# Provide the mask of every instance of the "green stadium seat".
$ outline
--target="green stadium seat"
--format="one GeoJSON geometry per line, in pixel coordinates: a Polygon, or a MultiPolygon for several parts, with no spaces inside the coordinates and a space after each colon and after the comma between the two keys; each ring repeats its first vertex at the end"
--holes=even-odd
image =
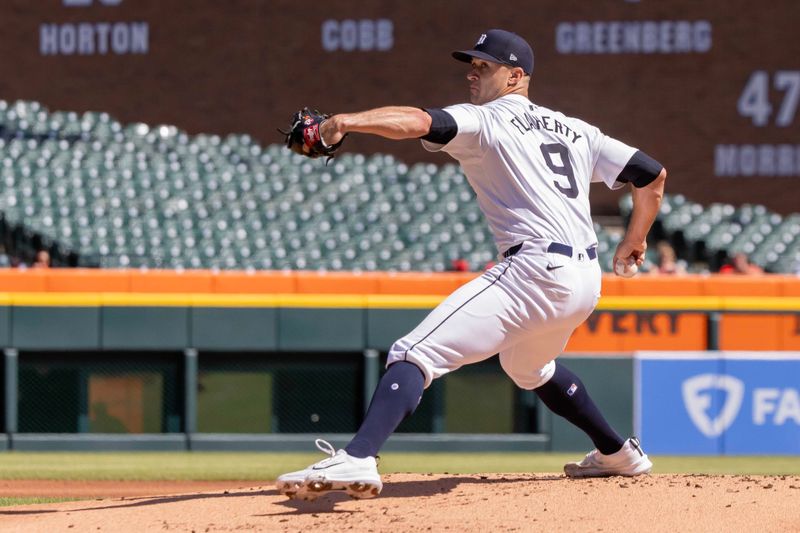
{"type": "MultiPolygon", "coordinates": [[[[186,268],[266,268],[444,270],[454,258],[466,257],[475,271],[496,257],[492,237],[464,175],[455,163],[405,165],[389,155],[343,154],[326,167],[289,152],[281,145],[259,146],[250,135],[189,135],[172,125],[122,124],[104,112],[51,112],[36,102],[0,102],[0,124],[12,133],[0,139],[0,208],[6,221],[29,224],[32,229],[73,249],[81,264],[186,268]],[[36,136],[32,139],[17,138],[15,131],[36,136]]],[[[789,268],[800,231],[800,217],[779,219],[762,206],[746,205],[737,209],[721,203],[704,208],[679,195],[666,195],[658,220],[666,236],[683,239],[718,254],[737,249],[748,250],[769,268],[789,268]]],[[[612,254],[619,238],[596,228],[601,258],[612,254]]],[[[629,194],[620,199],[620,212],[626,217],[632,204],[629,194]]]]}

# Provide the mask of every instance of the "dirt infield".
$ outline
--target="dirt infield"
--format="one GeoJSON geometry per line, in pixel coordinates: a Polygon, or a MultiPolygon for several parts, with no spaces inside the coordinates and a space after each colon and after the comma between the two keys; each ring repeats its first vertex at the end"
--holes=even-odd
{"type": "Polygon", "coordinates": [[[19,496],[93,497],[102,493],[114,497],[60,503],[0,508],[0,531],[190,531],[203,532],[245,530],[264,531],[451,531],[617,531],[626,530],[667,531],[759,531],[800,531],[800,476],[742,476],[656,475],[633,479],[617,478],[572,481],[555,474],[434,475],[396,474],[384,476],[385,488],[379,499],[356,501],[336,493],[313,502],[291,501],[280,496],[270,484],[251,486],[240,482],[182,483],[3,481],[0,485],[0,494],[19,496]]]}

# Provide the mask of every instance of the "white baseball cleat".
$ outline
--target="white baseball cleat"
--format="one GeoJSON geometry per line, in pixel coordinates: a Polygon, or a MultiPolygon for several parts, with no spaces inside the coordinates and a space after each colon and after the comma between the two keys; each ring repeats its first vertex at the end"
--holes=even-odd
{"type": "Polygon", "coordinates": [[[617,452],[606,456],[595,449],[588,453],[581,462],[567,463],[564,467],[564,471],[567,477],[579,478],[617,476],[635,476],[649,473],[653,464],[642,450],[639,441],[636,437],[631,437],[625,441],[622,448],[617,452]]]}
{"type": "Polygon", "coordinates": [[[302,470],[280,475],[276,481],[277,488],[280,493],[292,499],[313,500],[322,495],[332,491],[342,491],[354,498],[371,498],[376,496],[382,491],[382,484],[380,476],[377,470],[377,462],[374,457],[358,458],[348,455],[344,448],[336,451],[332,445],[325,440],[317,439],[314,444],[321,450],[331,456],[302,470]]]}

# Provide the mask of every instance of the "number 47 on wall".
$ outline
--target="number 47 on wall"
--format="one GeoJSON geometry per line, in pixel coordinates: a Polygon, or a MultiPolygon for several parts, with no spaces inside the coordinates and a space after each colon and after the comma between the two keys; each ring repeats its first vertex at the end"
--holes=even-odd
{"type": "MultiPolygon", "coordinates": [[[[750,117],[755,126],[762,127],[768,124],[772,110],[772,106],[769,101],[770,83],[770,73],[760,70],[752,73],[738,101],[737,107],[741,116],[750,117]]],[[[774,73],[773,80],[774,89],[785,92],[783,99],[775,119],[775,125],[781,127],[789,126],[793,121],[800,97],[800,71],[778,71],[774,73]]]]}

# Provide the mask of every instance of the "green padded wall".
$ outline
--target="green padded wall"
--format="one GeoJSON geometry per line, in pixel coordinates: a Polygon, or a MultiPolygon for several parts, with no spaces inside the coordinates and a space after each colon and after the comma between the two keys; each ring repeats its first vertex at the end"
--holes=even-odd
{"type": "Polygon", "coordinates": [[[189,310],[185,307],[103,307],[102,312],[102,348],[127,350],[134,349],[156,349],[160,350],[183,349],[189,346],[189,310]]]}
{"type": "Polygon", "coordinates": [[[54,349],[58,350],[87,349],[97,350],[100,345],[99,322],[99,308],[95,307],[14,307],[12,311],[11,342],[14,348],[25,349],[54,349]]]}
{"type": "Polygon", "coordinates": [[[282,351],[360,351],[364,349],[365,333],[364,309],[290,308],[279,308],[278,313],[278,349],[282,351]]]}
{"type": "Polygon", "coordinates": [[[276,351],[278,346],[277,315],[276,309],[270,308],[193,308],[191,312],[191,346],[200,350],[245,350],[276,351]]]}
{"type": "MultiPolygon", "coordinates": [[[[254,399],[259,403],[257,424],[243,426],[240,430],[277,432],[354,431],[362,415],[363,349],[379,349],[383,359],[392,342],[415,327],[429,311],[421,309],[145,307],[0,307],[0,339],[6,347],[20,348],[23,364],[30,352],[52,353],[65,363],[75,356],[119,350],[131,354],[125,357],[145,365],[148,357],[161,351],[179,357],[175,352],[194,347],[200,352],[201,384],[209,385],[208,396],[220,401],[210,374],[216,367],[204,363],[211,354],[225,362],[215,379],[254,371],[254,399]],[[323,404],[303,403],[313,388],[347,393],[323,404]],[[269,386],[261,384],[268,376],[269,386]]],[[[401,425],[399,433],[440,432],[550,434],[550,450],[584,452],[593,446],[581,432],[543,408],[532,393],[516,390],[494,360],[465,368],[439,381],[427,390],[415,416],[401,425]],[[491,389],[492,404],[485,405],[459,401],[477,387],[491,389]]],[[[632,431],[633,364],[630,358],[563,357],[563,362],[578,374],[612,425],[626,438],[632,431]]],[[[201,398],[200,424],[205,430],[234,431],[239,426],[214,422],[219,415],[201,398]]],[[[84,431],[81,417],[72,416],[68,425],[43,428],[25,425],[33,421],[22,404],[20,426],[35,431],[84,431]]],[[[165,431],[180,431],[179,399],[174,399],[163,418],[165,431]]],[[[35,381],[38,375],[23,365],[23,386],[52,390],[54,384],[35,381]]],[[[183,387],[178,365],[164,383],[174,387],[183,387]]],[[[78,401],[81,416],[85,418],[86,410],[78,401]]],[[[112,361],[120,354],[111,354],[112,361]]]]}
{"type": "Polygon", "coordinates": [[[11,340],[11,309],[7,306],[0,306],[0,346],[10,346],[11,340]]]}

